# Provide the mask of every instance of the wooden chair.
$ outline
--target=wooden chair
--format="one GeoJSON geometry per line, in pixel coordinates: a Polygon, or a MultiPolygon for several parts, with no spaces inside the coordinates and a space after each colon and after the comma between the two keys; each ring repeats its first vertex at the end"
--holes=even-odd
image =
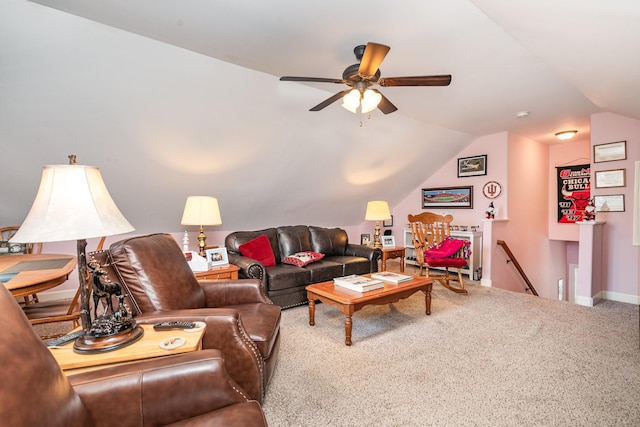
{"type": "Polygon", "coordinates": [[[468,265],[467,261],[469,254],[467,240],[450,239],[450,229],[453,216],[449,214],[443,216],[430,212],[424,212],[417,215],[408,214],[409,224],[412,236],[412,240],[416,253],[416,260],[420,268],[420,274],[422,274],[422,267],[426,271],[425,276],[435,278],[445,287],[456,293],[467,293],[463,282],[461,270],[468,265]],[[444,268],[445,273],[441,275],[429,276],[429,267],[437,267],[444,268]],[[449,268],[457,268],[457,277],[449,275],[449,268]],[[458,286],[452,286],[451,282],[458,282],[458,286]]]}
{"type": "MultiPolygon", "coordinates": [[[[0,241],[7,241],[13,237],[18,230],[20,226],[9,226],[0,228],[0,241]]],[[[20,253],[33,254],[41,254],[43,244],[40,242],[38,243],[27,243],[25,246],[25,251],[20,253]]],[[[24,297],[24,304],[29,304],[33,302],[39,302],[37,294],[33,294],[31,297],[27,296],[24,297]]]]}
{"type": "MultiPolygon", "coordinates": [[[[79,304],[80,292],[80,287],[79,285],[70,304],[64,300],[50,301],[33,303],[23,306],[23,310],[32,325],[69,321],[73,322],[73,328],[80,326],[79,320],[80,316],[80,308],[79,304]]],[[[102,237],[97,246],[97,251],[102,250],[106,237],[102,237]]],[[[52,338],[63,334],[51,335],[41,337],[44,339],[52,338]]]]}

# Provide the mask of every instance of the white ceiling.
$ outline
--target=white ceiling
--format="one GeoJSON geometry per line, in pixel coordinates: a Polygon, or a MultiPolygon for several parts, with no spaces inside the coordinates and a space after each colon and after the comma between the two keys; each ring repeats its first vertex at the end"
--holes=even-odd
{"type": "Polygon", "coordinates": [[[387,199],[392,207],[403,200],[443,165],[479,137],[507,130],[544,143],[555,143],[553,132],[576,128],[581,138],[589,137],[589,115],[604,110],[640,120],[640,77],[640,3],[635,0],[541,0],[533,2],[486,0],[323,1],[157,0],[2,0],[0,7],[0,136],[3,164],[0,199],[0,224],[20,224],[35,197],[41,165],[66,162],[66,154],[77,154],[80,163],[99,165],[112,196],[137,231],[179,231],[182,208],[187,195],[214,195],[220,200],[224,230],[252,229],[286,224],[361,225],[367,200],[387,199]],[[453,78],[449,87],[392,87],[380,89],[399,109],[388,116],[374,110],[369,121],[346,111],[337,102],[317,113],[307,110],[342,89],[342,85],[280,82],[281,75],[339,78],[346,67],[356,62],[353,47],[372,41],[392,46],[381,67],[382,77],[451,74],[453,78]],[[527,119],[516,119],[516,112],[529,111],[527,119]]]}
{"type": "MultiPolygon", "coordinates": [[[[378,0],[360,1],[326,0],[322,2],[210,0],[183,1],[179,0],[32,0],[38,3],[238,65],[276,76],[289,75],[340,78],[345,67],[356,62],[352,50],[357,45],[372,41],[392,46],[381,68],[383,77],[415,75],[453,74],[452,84],[445,88],[383,88],[383,92],[399,109],[398,113],[422,121],[477,136],[503,131],[512,131],[542,142],[553,142],[553,132],[565,129],[578,129],[582,134],[589,132],[588,115],[600,111],[608,111],[640,119],[640,104],[636,97],[640,90],[640,3],[634,0],[541,0],[530,2],[494,0],[407,0],[396,3],[378,0]],[[515,119],[518,111],[530,111],[527,119],[515,119]]],[[[327,83],[314,85],[327,91],[327,96],[342,90],[342,86],[327,83]]],[[[308,109],[314,105],[300,104],[297,108],[308,109]]],[[[340,108],[338,102],[327,108],[340,108]]]]}

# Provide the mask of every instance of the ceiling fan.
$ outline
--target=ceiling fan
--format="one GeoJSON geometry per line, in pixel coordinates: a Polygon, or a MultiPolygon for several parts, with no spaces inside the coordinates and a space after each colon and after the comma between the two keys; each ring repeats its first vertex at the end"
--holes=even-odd
{"type": "Polygon", "coordinates": [[[381,74],[379,68],[391,47],[384,45],[370,42],[366,45],[361,45],[354,47],[354,53],[359,62],[348,67],[344,70],[342,79],[307,77],[284,76],[279,79],[283,81],[312,82],[345,84],[351,88],[337,93],[319,104],[311,108],[310,111],[319,111],[343,97],[343,107],[355,113],[359,107],[362,113],[366,113],[376,108],[380,109],[385,115],[397,110],[396,106],[392,103],[380,92],[376,89],[370,89],[370,87],[377,84],[384,87],[401,86],[448,86],[451,81],[451,75],[441,75],[380,78],[381,74]]]}

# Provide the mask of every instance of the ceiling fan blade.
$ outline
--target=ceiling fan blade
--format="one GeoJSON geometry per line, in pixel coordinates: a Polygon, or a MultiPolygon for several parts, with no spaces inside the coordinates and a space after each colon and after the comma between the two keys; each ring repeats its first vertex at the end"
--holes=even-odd
{"type": "Polygon", "coordinates": [[[317,105],[311,108],[309,111],[319,111],[323,109],[336,101],[341,98],[352,89],[348,89],[340,92],[336,94],[317,105]]]}
{"type": "Polygon", "coordinates": [[[397,111],[397,107],[386,98],[382,93],[375,89],[371,89],[375,92],[381,95],[383,97],[378,105],[378,109],[380,109],[384,114],[388,114],[397,111]]]}
{"type": "Polygon", "coordinates": [[[282,81],[288,81],[307,82],[311,82],[332,83],[336,83],[340,84],[345,82],[340,79],[325,78],[309,77],[282,76],[279,80],[282,81]]]}
{"type": "Polygon", "coordinates": [[[448,86],[451,81],[451,75],[434,75],[432,76],[424,76],[402,77],[391,77],[379,79],[378,84],[384,87],[397,86],[448,86]]]}
{"type": "Polygon", "coordinates": [[[360,64],[358,71],[359,74],[365,76],[374,76],[378,70],[380,66],[390,49],[390,47],[385,45],[369,42],[366,47],[362,58],[360,64]]]}

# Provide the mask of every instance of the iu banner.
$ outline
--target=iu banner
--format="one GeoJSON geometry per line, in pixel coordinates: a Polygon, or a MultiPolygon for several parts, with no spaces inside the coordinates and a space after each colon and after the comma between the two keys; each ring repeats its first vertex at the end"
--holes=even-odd
{"type": "Polygon", "coordinates": [[[572,223],[582,220],[585,210],[590,198],[590,163],[583,165],[578,165],[557,167],[558,214],[558,223],[572,223]]]}

